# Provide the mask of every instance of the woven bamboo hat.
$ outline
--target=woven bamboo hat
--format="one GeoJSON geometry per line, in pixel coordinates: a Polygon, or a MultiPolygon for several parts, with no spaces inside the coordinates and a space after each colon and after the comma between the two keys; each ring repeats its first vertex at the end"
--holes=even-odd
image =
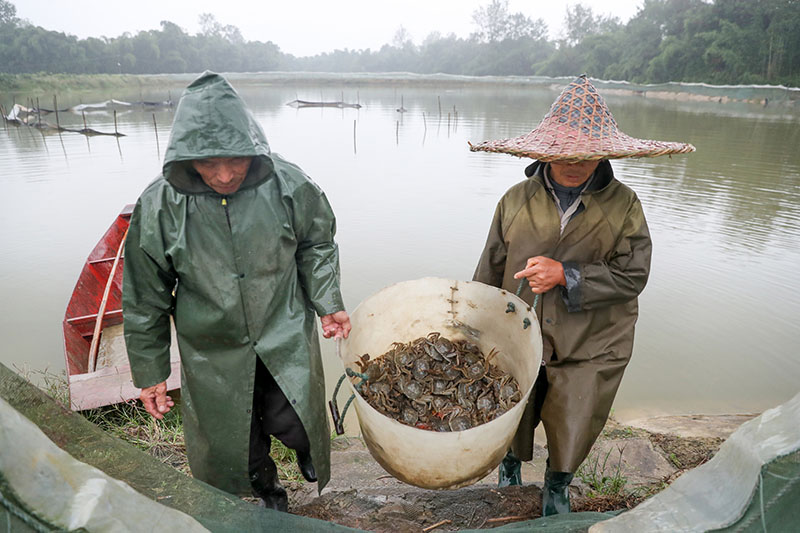
{"type": "Polygon", "coordinates": [[[591,160],[628,158],[633,157],[654,157],[663,155],[695,152],[695,146],[686,143],[657,141],[633,138],[621,132],[603,99],[584,74],[568,85],[556,100],[547,114],[534,130],[520,137],[484,142],[474,145],[469,143],[471,151],[482,151],[503,153],[545,161],[577,162],[591,160]]]}

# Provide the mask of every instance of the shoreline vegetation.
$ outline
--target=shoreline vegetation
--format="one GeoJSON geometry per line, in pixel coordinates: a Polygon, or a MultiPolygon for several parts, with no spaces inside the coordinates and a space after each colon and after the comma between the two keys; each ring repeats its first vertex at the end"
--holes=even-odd
{"type": "Polygon", "coordinates": [[[3,99],[8,99],[8,95],[18,95],[23,94],[36,96],[58,94],[63,92],[96,90],[101,89],[123,89],[127,90],[143,88],[155,88],[171,86],[177,83],[167,76],[123,74],[70,74],[41,72],[17,74],[0,73],[0,93],[8,93],[3,99]]]}
{"type": "MultiPolygon", "coordinates": [[[[540,87],[559,89],[574,77],[516,76],[471,76],[440,74],[417,74],[402,72],[368,73],[300,72],[262,72],[242,73],[224,73],[232,82],[242,85],[279,85],[291,83],[297,86],[309,85],[354,86],[452,86],[491,85],[540,87]]],[[[200,73],[178,74],[57,74],[41,72],[37,73],[14,74],[0,73],[0,102],[8,111],[14,101],[22,102],[29,98],[43,97],[46,101],[65,93],[104,90],[118,90],[122,92],[172,88],[181,89],[200,73]]],[[[635,84],[623,81],[593,80],[598,89],[607,95],[630,95],[650,99],[721,103],[745,103],[800,108],[800,88],[771,85],[714,85],[699,83],[635,84]]]]}
{"type": "Polygon", "coordinates": [[[58,72],[76,74],[145,74],[201,72],[207,69],[219,72],[406,72],[480,76],[575,76],[584,72],[593,79],[628,80],[634,83],[699,82],[730,85],[753,84],[800,86],[800,13],[795,0],[729,0],[712,2],[705,0],[647,0],[626,23],[612,15],[600,15],[578,2],[566,8],[560,34],[553,38],[545,21],[510,9],[509,0],[486,0],[472,14],[471,34],[459,37],[444,27],[415,42],[401,24],[391,41],[377,49],[339,49],[301,58],[282,51],[279,43],[245,40],[240,29],[205,13],[199,15],[200,31],[192,35],[173,22],[162,20],[160,29],[110,36],[80,38],[66,33],[49,30],[17,17],[13,1],[0,0],[0,69],[5,73],[58,72]]]}

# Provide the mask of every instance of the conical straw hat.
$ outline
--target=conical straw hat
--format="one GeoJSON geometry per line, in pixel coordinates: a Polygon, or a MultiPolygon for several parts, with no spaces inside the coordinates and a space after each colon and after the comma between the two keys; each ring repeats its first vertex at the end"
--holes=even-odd
{"type": "Polygon", "coordinates": [[[586,77],[582,75],[568,85],[556,100],[548,113],[532,132],[519,137],[485,142],[474,145],[470,143],[470,150],[504,153],[549,162],[556,161],[569,162],[636,157],[645,157],[694,152],[696,147],[686,143],[657,141],[633,138],[621,132],[602,98],[586,77]]]}

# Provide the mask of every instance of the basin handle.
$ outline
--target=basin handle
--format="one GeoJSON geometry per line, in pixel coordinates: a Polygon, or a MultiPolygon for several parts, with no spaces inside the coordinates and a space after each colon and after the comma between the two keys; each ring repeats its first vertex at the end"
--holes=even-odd
{"type": "Polygon", "coordinates": [[[339,379],[335,388],[331,399],[328,404],[333,421],[335,430],[337,435],[341,435],[344,433],[343,424],[344,414],[346,414],[346,410],[350,403],[354,397],[354,395],[349,399],[345,408],[345,412],[340,414],[338,407],[336,398],[340,387],[345,377],[344,373],[339,379]]]}
{"type": "MultiPolygon", "coordinates": [[[[516,296],[520,297],[526,278],[521,278],[516,292],[516,296]]],[[[541,294],[537,294],[536,293],[534,300],[532,308],[535,314],[541,294]]],[[[513,302],[508,302],[507,306],[506,313],[515,312],[515,307],[513,302]]],[[[531,321],[526,317],[523,321],[523,329],[527,329],[531,325],[531,321]]]]}
{"type": "Polygon", "coordinates": [[[334,424],[334,428],[338,436],[344,434],[343,421],[349,408],[355,397],[355,393],[351,394],[340,414],[336,398],[342,383],[346,376],[361,378],[361,382],[357,385],[358,390],[362,390],[363,386],[367,380],[367,375],[353,371],[350,367],[345,368],[346,373],[340,377],[335,388],[331,399],[328,403],[331,414],[334,424]]]}

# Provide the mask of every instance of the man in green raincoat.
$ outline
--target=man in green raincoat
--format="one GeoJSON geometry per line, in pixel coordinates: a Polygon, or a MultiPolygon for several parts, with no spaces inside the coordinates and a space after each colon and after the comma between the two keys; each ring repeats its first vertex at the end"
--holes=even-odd
{"type": "Polygon", "coordinates": [[[500,467],[500,485],[521,484],[520,461],[532,459],[534,429],[542,420],[547,438],[548,458],[543,491],[543,515],[569,512],[568,486],[604,426],[633,348],[634,328],[638,314],[637,297],[647,282],[650,266],[651,242],[642,207],[635,193],[616,179],[608,158],[643,157],[694,151],[689,144],[634,139],[620,132],[600,95],[586,77],[580,76],[563,91],[541,123],[529,134],[513,139],[484,142],[470,149],[505,153],[537,160],[525,169],[526,180],[508,190],[498,204],[474,279],[513,292],[530,285],[521,297],[536,307],[543,338],[543,364],[511,448],[500,467]]]}
{"type": "Polygon", "coordinates": [[[181,398],[188,459],[193,476],[230,493],[259,495],[269,507],[286,511],[287,499],[268,451],[271,434],[296,451],[301,472],[321,490],[330,478],[330,433],[325,409],[324,380],[314,315],[320,315],[324,337],[347,336],[351,327],[340,292],[338,249],[334,241],[335,218],[323,192],[301,169],[271,152],[263,131],[226,79],[208,71],[188,86],[178,103],[162,174],[145,189],[134,208],[127,237],[123,286],[123,310],[125,337],[135,386],[142,388],[141,398],[148,411],[158,419],[173,406],[165,382],[169,374],[170,319],[174,320],[181,360],[181,398]]]}

